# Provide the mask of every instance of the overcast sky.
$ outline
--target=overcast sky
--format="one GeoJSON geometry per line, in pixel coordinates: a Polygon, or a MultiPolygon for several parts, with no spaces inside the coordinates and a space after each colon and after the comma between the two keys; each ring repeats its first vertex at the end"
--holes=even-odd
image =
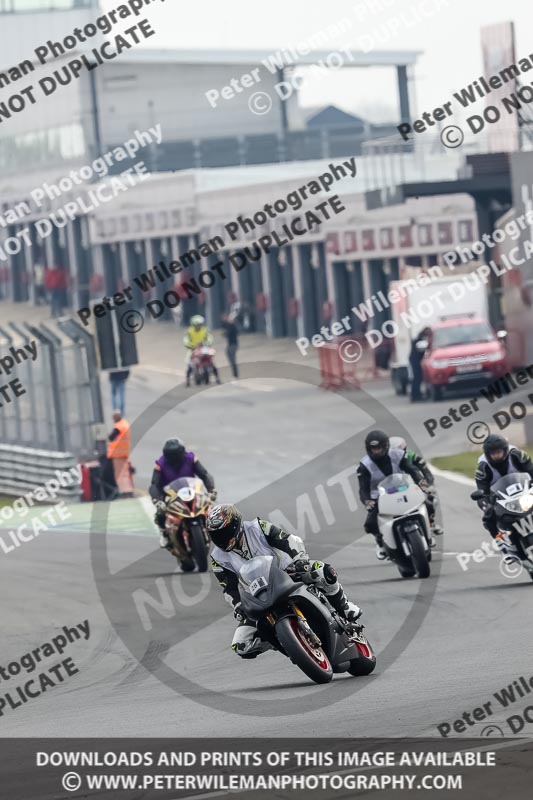
{"type": "MultiPolygon", "coordinates": [[[[376,50],[423,50],[415,70],[416,104],[419,112],[434,108],[449,99],[452,92],[468,84],[482,73],[482,58],[480,42],[480,26],[510,20],[515,23],[518,58],[533,53],[533,3],[529,0],[395,0],[335,0],[328,2],[313,0],[269,0],[265,2],[206,0],[167,0],[146,9],[146,13],[158,34],[149,40],[150,47],[175,48],[225,48],[229,49],[268,48],[273,50],[302,41],[344,18],[350,19],[353,24],[349,31],[331,42],[331,49],[348,44],[354,51],[373,42],[376,50]],[[390,33],[394,18],[398,21],[398,33],[390,33]]],[[[394,71],[386,68],[345,69],[322,78],[306,81],[300,93],[300,103],[305,106],[320,106],[329,102],[377,120],[396,116],[397,91],[394,71]]],[[[101,0],[105,9],[116,7],[116,0],[101,0]]]]}

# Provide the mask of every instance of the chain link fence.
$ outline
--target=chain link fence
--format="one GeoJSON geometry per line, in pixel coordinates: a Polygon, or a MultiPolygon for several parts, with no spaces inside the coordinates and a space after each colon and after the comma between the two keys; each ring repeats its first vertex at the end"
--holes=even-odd
{"type": "Polygon", "coordinates": [[[93,337],[75,321],[66,318],[36,325],[29,322],[21,324],[10,323],[0,325],[0,441],[5,444],[71,453],[81,459],[94,453],[97,426],[103,422],[103,412],[99,378],[99,369],[93,337]]]}

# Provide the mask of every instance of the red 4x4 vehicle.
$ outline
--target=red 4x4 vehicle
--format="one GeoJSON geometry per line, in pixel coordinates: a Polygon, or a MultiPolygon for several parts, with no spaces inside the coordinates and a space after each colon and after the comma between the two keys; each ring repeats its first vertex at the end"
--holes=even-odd
{"type": "Polygon", "coordinates": [[[423,376],[423,392],[434,400],[441,399],[444,388],[457,389],[486,384],[504,375],[509,369],[507,354],[501,340],[506,336],[505,331],[499,331],[496,335],[487,321],[477,317],[448,317],[431,326],[431,334],[427,341],[418,343],[425,352],[421,363],[423,376]]]}

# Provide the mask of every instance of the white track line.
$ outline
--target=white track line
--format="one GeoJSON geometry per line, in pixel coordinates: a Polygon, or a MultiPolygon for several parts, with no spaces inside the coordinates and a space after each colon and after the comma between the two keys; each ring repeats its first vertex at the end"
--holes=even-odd
{"type": "Polygon", "coordinates": [[[471,487],[475,487],[475,481],[461,474],[454,472],[446,470],[441,470],[429,463],[429,467],[436,476],[464,485],[471,487]]]}

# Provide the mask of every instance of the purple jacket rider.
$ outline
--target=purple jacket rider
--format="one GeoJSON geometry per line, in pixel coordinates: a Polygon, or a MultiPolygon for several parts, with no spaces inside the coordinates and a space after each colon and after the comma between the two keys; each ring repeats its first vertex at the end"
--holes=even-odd
{"type": "Polygon", "coordinates": [[[198,476],[204,483],[209,492],[214,491],[214,481],[212,477],[191,451],[186,451],[183,460],[179,466],[173,465],[168,462],[164,455],[160,456],[156,461],[156,465],[153,474],[149,492],[153,500],[164,499],[164,487],[171,483],[179,478],[198,476]]]}

